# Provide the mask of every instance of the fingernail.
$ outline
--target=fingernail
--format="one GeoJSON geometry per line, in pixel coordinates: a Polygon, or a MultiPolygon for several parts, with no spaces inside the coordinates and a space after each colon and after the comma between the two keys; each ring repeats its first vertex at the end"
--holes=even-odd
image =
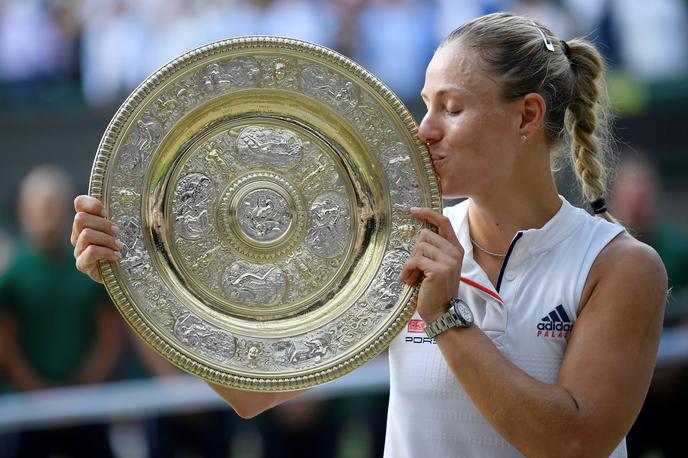
{"type": "Polygon", "coordinates": [[[113,224],[111,227],[112,231],[114,235],[118,235],[120,231],[118,227],[119,226],[117,226],[113,224]]]}
{"type": "Polygon", "coordinates": [[[122,257],[122,256],[121,252],[117,251],[115,251],[114,254],[116,257],[121,259],[122,257]]]}
{"type": "Polygon", "coordinates": [[[410,210],[412,212],[420,210],[420,207],[411,207],[410,210]]]}
{"type": "Polygon", "coordinates": [[[115,240],[115,245],[121,250],[123,247],[123,243],[118,240],[115,240]]]}
{"type": "Polygon", "coordinates": [[[105,208],[102,208],[101,212],[101,216],[104,218],[107,218],[107,213],[105,208]]]}

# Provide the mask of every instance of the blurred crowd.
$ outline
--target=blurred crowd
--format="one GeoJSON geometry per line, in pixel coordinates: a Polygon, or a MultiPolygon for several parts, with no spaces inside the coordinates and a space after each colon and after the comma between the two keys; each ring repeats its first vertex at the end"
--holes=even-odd
{"type": "Polygon", "coordinates": [[[434,48],[449,31],[472,17],[499,10],[509,10],[545,22],[563,39],[584,35],[597,42],[612,65],[644,80],[671,78],[686,72],[688,59],[688,16],[687,0],[291,0],[0,0],[0,84],[12,84],[14,96],[23,92],[16,87],[25,86],[30,94],[32,85],[69,81],[79,84],[88,103],[95,106],[118,103],[148,75],[175,57],[198,46],[222,39],[246,35],[276,35],[302,39],[330,47],[354,59],[382,79],[404,100],[416,98],[422,82],[424,68],[434,48]]]}
{"type": "MultiPolygon", "coordinates": [[[[149,74],[179,54],[212,41],[244,35],[279,35],[312,41],[340,51],[373,72],[406,101],[417,99],[426,65],[435,46],[451,29],[475,16],[498,10],[509,10],[541,20],[563,38],[585,35],[597,43],[615,69],[652,82],[688,74],[688,0],[677,0],[227,0],[0,0],[0,92],[21,101],[39,87],[76,84],[91,107],[109,107],[118,103],[149,74]]],[[[75,270],[69,240],[74,190],[71,177],[57,165],[41,165],[24,177],[16,195],[17,222],[21,232],[14,238],[0,232],[0,395],[131,378],[149,378],[180,373],[137,338],[118,316],[103,289],[75,270]]],[[[249,422],[257,433],[258,452],[241,456],[381,457],[387,405],[385,394],[286,404],[249,422]]],[[[618,166],[608,200],[613,213],[635,236],[656,248],[666,265],[672,289],[665,326],[688,327],[688,234],[662,213],[664,185],[650,154],[626,151],[618,166]]],[[[228,457],[248,424],[228,409],[190,415],[153,415],[139,426],[148,457],[195,456],[228,457]]],[[[630,456],[659,452],[659,456],[688,456],[680,429],[682,423],[663,420],[688,408],[688,368],[687,364],[659,366],[645,406],[628,439],[630,456]]],[[[95,424],[0,434],[0,457],[80,456],[113,457],[111,426],[103,419],[95,424]]],[[[36,157],[51,157],[44,151],[36,157]]]]}

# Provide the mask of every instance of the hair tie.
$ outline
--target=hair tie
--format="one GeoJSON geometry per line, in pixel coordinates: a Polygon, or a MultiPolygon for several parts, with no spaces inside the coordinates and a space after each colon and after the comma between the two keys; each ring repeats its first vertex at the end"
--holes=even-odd
{"type": "Polygon", "coordinates": [[[571,53],[571,49],[570,47],[565,40],[560,40],[560,42],[563,48],[565,56],[566,56],[568,60],[571,60],[572,56],[571,53]]]}
{"type": "Polygon", "coordinates": [[[591,206],[594,214],[598,214],[607,212],[606,203],[604,198],[600,198],[598,199],[590,202],[590,206],[591,206]]]}

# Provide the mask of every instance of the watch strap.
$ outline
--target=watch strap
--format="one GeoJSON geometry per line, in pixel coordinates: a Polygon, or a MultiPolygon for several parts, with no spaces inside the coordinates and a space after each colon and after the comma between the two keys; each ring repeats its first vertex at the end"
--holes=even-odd
{"type": "Polygon", "coordinates": [[[428,338],[433,338],[453,327],[470,327],[472,323],[467,323],[455,309],[455,305],[460,304],[467,305],[461,299],[453,298],[450,302],[450,307],[446,312],[430,323],[426,323],[424,329],[428,338]]]}

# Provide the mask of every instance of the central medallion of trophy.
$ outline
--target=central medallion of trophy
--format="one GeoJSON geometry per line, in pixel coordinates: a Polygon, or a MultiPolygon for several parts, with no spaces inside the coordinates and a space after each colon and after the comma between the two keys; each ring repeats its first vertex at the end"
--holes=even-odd
{"type": "Polygon", "coordinates": [[[277,192],[271,189],[257,189],[246,194],[239,199],[240,203],[237,209],[237,220],[245,236],[256,243],[271,243],[283,237],[291,225],[294,215],[285,198],[277,192]]]}
{"type": "Polygon", "coordinates": [[[248,124],[242,123],[217,128],[189,149],[176,169],[175,190],[171,197],[174,222],[170,239],[173,249],[179,252],[178,271],[182,281],[204,301],[231,315],[267,320],[304,311],[330,293],[349,261],[349,251],[356,233],[349,196],[353,191],[339,162],[336,150],[301,126],[261,121],[248,124]]]}
{"type": "Polygon", "coordinates": [[[263,171],[255,171],[239,176],[225,190],[219,205],[218,215],[222,216],[218,225],[223,240],[239,253],[246,257],[261,261],[263,260],[280,258],[289,252],[303,235],[305,227],[307,209],[302,195],[283,174],[263,171]]]}

